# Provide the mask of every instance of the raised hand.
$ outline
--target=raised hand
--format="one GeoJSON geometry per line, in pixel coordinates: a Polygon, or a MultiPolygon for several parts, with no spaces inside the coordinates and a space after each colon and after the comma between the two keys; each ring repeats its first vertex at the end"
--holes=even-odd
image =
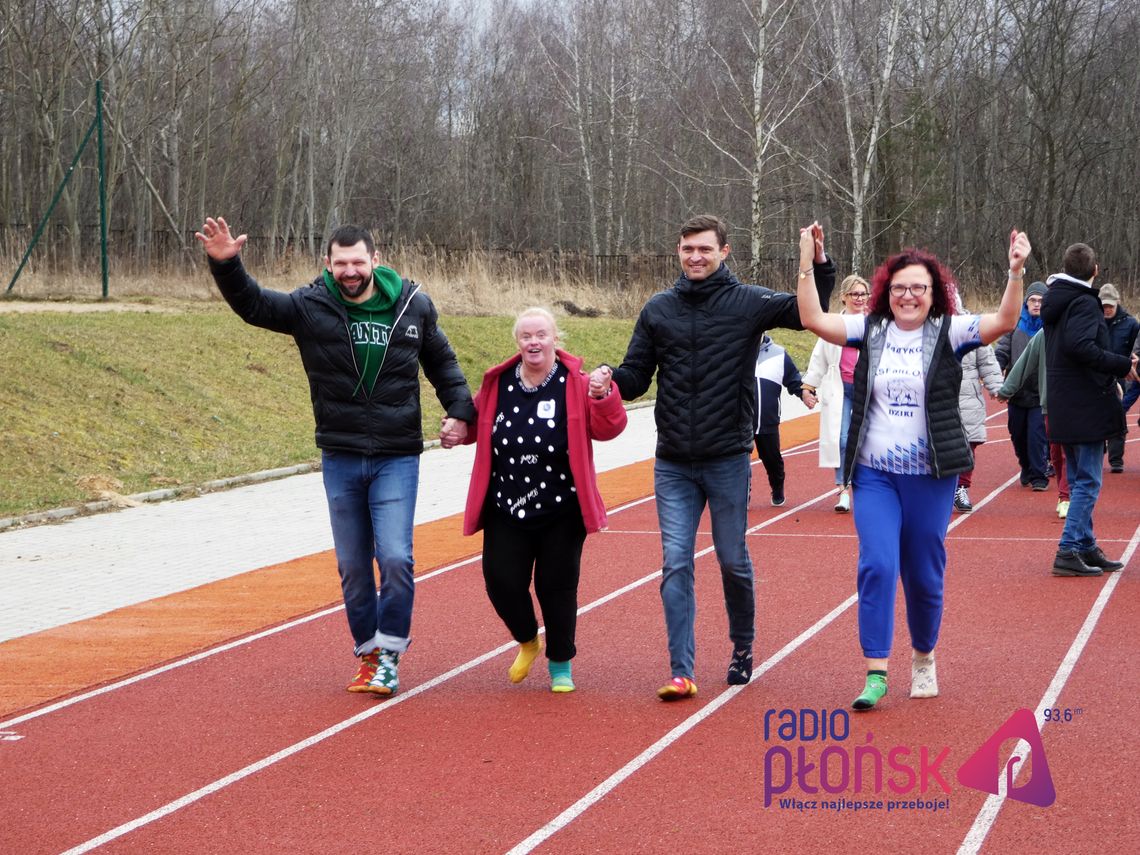
{"type": "Polygon", "coordinates": [[[826,260],[826,254],[824,248],[824,231],[822,226],[817,220],[809,227],[813,238],[815,252],[814,259],[815,263],[823,264],[826,260]]]}
{"type": "Polygon", "coordinates": [[[208,256],[216,261],[223,261],[237,256],[247,239],[247,234],[242,234],[235,238],[231,234],[229,227],[224,218],[207,218],[200,232],[195,232],[195,236],[202,244],[208,256]]]}
{"type": "Polygon", "coordinates": [[[1008,256],[1010,270],[1016,273],[1021,273],[1032,249],[1026,233],[1013,229],[1010,234],[1010,240],[1008,256]]]}

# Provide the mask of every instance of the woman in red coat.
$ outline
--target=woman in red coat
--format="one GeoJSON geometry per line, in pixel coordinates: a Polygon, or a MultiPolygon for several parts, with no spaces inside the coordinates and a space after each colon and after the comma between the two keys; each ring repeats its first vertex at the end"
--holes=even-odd
{"type": "Polygon", "coordinates": [[[524,680],[542,647],[530,592],[531,576],[545,625],[552,692],[573,692],[571,661],[577,651],[574,645],[581,552],[586,535],[606,527],[605,507],[597,487],[591,441],[613,439],[626,427],[627,417],[614,384],[592,381],[581,369],[582,360],[557,348],[558,331],[551,312],[533,307],[520,314],[513,329],[519,353],[487,371],[476,399],[477,427],[464,441],[477,443],[464,520],[464,535],[483,529],[483,572],[489,599],[520,647],[508,675],[513,684],[524,680]]]}

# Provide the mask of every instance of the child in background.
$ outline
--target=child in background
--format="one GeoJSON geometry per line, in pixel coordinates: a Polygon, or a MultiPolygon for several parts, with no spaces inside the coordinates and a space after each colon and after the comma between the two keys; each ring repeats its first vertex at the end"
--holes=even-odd
{"type": "Polygon", "coordinates": [[[762,340],[755,367],[757,404],[756,411],[755,443],[758,455],[766,471],[771,491],[772,506],[782,506],[785,502],[784,482],[785,478],[785,468],[780,449],[781,387],[786,388],[790,394],[800,398],[809,406],[814,406],[814,396],[810,397],[811,404],[806,400],[800,372],[784,348],[776,343],[766,333],[762,340]]]}

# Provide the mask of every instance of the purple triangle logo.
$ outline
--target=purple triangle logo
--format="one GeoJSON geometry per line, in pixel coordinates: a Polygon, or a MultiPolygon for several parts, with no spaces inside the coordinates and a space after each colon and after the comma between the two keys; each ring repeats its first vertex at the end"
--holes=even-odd
{"type": "Polygon", "coordinates": [[[1006,798],[1046,808],[1055,801],[1056,796],[1037,723],[1033,711],[1024,708],[1016,711],[1006,721],[957,771],[957,782],[967,787],[997,795],[1001,774],[999,753],[1003,743],[1008,739],[1024,740],[1029,746],[1032,757],[1032,773],[1029,782],[1015,787],[1013,783],[1019,764],[1025,762],[1026,758],[1014,754],[1005,766],[1006,798]]]}

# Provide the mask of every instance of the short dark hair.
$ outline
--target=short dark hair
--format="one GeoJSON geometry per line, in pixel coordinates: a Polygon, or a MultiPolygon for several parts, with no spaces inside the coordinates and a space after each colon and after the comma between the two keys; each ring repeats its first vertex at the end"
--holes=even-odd
{"type": "Polygon", "coordinates": [[[719,217],[711,214],[702,214],[691,218],[680,227],[679,234],[680,241],[690,235],[706,231],[715,231],[718,242],[718,249],[727,245],[727,227],[719,217]]]}
{"type": "Polygon", "coordinates": [[[888,318],[892,317],[889,300],[889,289],[890,281],[894,274],[905,267],[913,265],[920,265],[926,268],[932,279],[932,304],[929,316],[953,315],[955,311],[953,296],[950,290],[953,280],[952,275],[937,257],[927,251],[915,248],[909,248],[889,258],[878,267],[872,275],[871,296],[868,305],[869,314],[888,318]]]}
{"type": "Polygon", "coordinates": [[[1064,273],[1075,278],[1083,280],[1091,280],[1096,272],[1097,262],[1094,250],[1085,243],[1075,243],[1067,248],[1063,256],[1062,267],[1064,273]]]}
{"type": "Polygon", "coordinates": [[[335,245],[343,247],[351,247],[362,241],[364,242],[369,256],[373,255],[375,251],[375,244],[369,230],[355,224],[346,224],[335,229],[329,239],[326,250],[326,257],[331,257],[331,247],[335,245]]]}

